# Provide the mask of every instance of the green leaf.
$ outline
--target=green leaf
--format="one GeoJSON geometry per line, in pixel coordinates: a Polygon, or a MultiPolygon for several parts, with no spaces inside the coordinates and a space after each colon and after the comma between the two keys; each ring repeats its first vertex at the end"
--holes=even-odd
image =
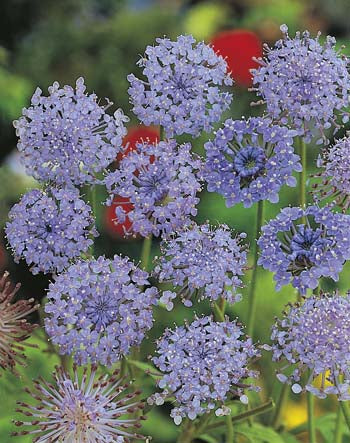
{"type": "Polygon", "coordinates": [[[261,442],[264,443],[284,443],[284,439],[271,428],[267,427],[257,423],[250,426],[246,424],[235,427],[235,432],[245,436],[250,442],[255,443],[261,442]]]}
{"type": "Polygon", "coordinates": [[[281,436],[283,440],[284,443],[300,443],[292,434],[288,433],[282,433],[281,436]]]}
{"type": "Polygon", "coordinates": [[[128,358],[127,363],[143,371],[148,375],[149,375],[154,378],[157,379],[163,375],[162,373],[158,371],[155,367],[150,364],[144,362],[133,360],[129,360],[128,358]]]}

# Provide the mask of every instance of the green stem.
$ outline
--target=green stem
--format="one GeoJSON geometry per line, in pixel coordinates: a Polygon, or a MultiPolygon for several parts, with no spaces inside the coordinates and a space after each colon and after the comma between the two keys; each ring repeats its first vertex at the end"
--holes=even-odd
{"type": "Polygon", "coordinates": [[[348,403],[344,401],[339,401],[340,408],[341,408],[347,425],[350,431],[350,413],[348,405],[348,403]]]}
{"type": "Polygon", "coordinates": [[[342,411],[340,406],[338,406],[337,411],[336,421],[335,425],[334,438],[333,443],[342,443],[343,432],[342,421],[342,411]]]}
{"type": "Polygon", "coordinates": [[[288,387],[289,388],[288,384],[283,384],[281,388],[280,394],[277,403],[275,413],[272,420],[272,424],[273,428],[277,429],[279,427],[281,420],[283,410],[288,398],[289,391],[288,387]]]}
{"type": "Polygon", "coordinates": [[[189,419],[186,419],[184,425],[180,434],[177,440],[177,443],[191,443],[194,437],[195,429],[195,428],[192,422],[191,423],[189,419]]]}
{"type": "Polygon", "coordinates": [[[302,208],[305,207],[306,203],[306,180],[307,164],[306,145],[304,140],[301,136],[300,139],[300,153],[302,168],[302,170],[300,174],[299,189],[299,203],[302,208]]]}
{"type": "Polygon", "coordinates": [[[226,443],[234,443],[234,431],[233,424],[231,418],[231,416],[226,416],[225,420],[226,422],[226,443]]]}
{"type": "Polygon", "coordinates": [[[314,396],[311,392],[307,392],[307,400],[308,420],[308,427],[309,443],[316,443],[316,432],[314,416],[314,396]]]}
{"type": "MultiPolygon", "coordinates": [[[[97,209],[96,192],[96,188],[93,184],[92,186],[88,188],[87,192],[89,204],[90,204],[92,211],[92,215],[95,221],[96,219],[97,209]]],[[[92,241],[93,241],[92,245],[90,247],[89,251],[91,256],[95,255],[94,254],[94,239],[92,236],[92,241]]]]}
{"type": "Polygon", "coordinates": [[[258,252],[257,241],[260,235],[261,228],[263,220],[264,210],[264,201],[259,201],[257,205],[256,228],[256,234],[254,240],[254,257],[253,270],[249,292],[248,300],[249,304],[249,308],[247,326],[247,334],[252,337],[254,330],[254,325],[256,310],[256,284],[258,272],[258,268],[257,264],[258,258],[258,252]]]}
{"type": "Polygon", "coordinates": [[[143,241],[143,244],[141,254],[141,268],[148,272],[149,269],[150,259],[152,243],[152,235],[148,236],[150,237],[145,237],[143,241]]]}
{"type": "MultiPolygon", "coordinates": [[[[249,410],[230,418],[233,424],[234,423],[246,420],[250,418],[251,417],[259,415],[267,412],[275,407],[273,400],[272,399],[267,402],[255,408],[249,410]]],[[[205,430],[210,430],[215,429],[223,425],[224,422],[221,420],[211,424],[206,427],[205,430]]]]}

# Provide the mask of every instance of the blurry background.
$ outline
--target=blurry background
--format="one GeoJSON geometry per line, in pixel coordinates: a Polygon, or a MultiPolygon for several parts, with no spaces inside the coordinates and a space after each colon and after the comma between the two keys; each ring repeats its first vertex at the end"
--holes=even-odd
{"type": "MultiPolygon", "coordinates": [[[[27,189],[38,185],[25,174],[18,160],[15,132],[11,122],[21,114],[21,108],[28,105],[32,94],[37,86],[44,90],[56,80],[63,84],[74,84],[77,77],[84,75],[89,92],[94,91],[100,97],[108,97],[131,118],[127,140],[131,147],[141,138],[158,139],[157,128],[141,128],[131,113],[127,92],[128,84],[126,77],[129,72],[139,72],[135,64],[148,44],[153,44],[155,38],[165,36],[173,38],[182,33],[192,33],[195,38],[211,42],[218,51],[226,57],[236,83],[233,89],[234,97],[231,110],[224,118],[262,113],[262,107],[250,108],[250,102],[255,100],[254,94],[248,91],[251,81],[249,69],[253,67],[252,56],[260,56],[263,42],[271,44],[280,37],[279,24],[287,23],[291,35],[297,30],[309,29],[313,33],[319,31],[336,36],[340,47],[349,37],[348,0],[223,0],[219,1],[149,0],[4,0],[1,5],[0,26],[0,225],[4,227],[9,209],[27,189]]],[[[58,358],[46,352],[42,336],[38,332],[32,341],[39,345],[39,350],[29,350],[29,365],[20,381],[5,373],[0,380],[0,443],[8,443],[13,426],[11,422],[16,400],[22,398],[22,388],[30,383],[30,379],[39,375],[48,376],[58,358]]],[[[279,315],[288,300],[295,300],[295,294],[291,286],[276,294],[270,273],[260,270],[258,285],[258,312],[254,339],[268,343],[270,327],[275,315],[279,315]]],[[[239,231],[247,231],[249,242],[253,242],[255,207],[248,210],[239,205],[227,210],[220,196],[203,192],[197,221],[225,222],[239,231]]],[[[138,261],[142,244],[140,240],[122,240],[123,227],[112,224],[113,210],[100,205],[97,216],[97,222],[100,236],[97,240],[97,254],[104,253],[108,256],[123,252],[138,261]]],[[[14,281],[22,282],[20,297],[34,297],[39,300],[44,296],[51,276],[32,276],[24,263],[14,264],[2,233],[0,239],[0,270],[9,269],[14,281]]],[[[152,435],[156,443],[170,443],[175,441],[178,431],[169,418],[169,407],[157,408],[151,414],[144,427],[144,434],[152,435]]],[[[291,430],[297,440],[285,434],[283,442],[306,441],[303,433],[306,409],[303,398],[291,395],[281,431],[291,430]]],[[[183,322],[183,318],[190,318],[194,313],[178,305],[173,312],[167,315],[162,311],[156,312],[157,321],[144,348],[145,357],[152,352],[154,339],[161,334],[165,326],[183,322]]],[[[260,363],[262,392],[253,399],[253,406],[265,401],[271,394],[276,398],[280,388],[274,377],[274,368],[266,352],[260,363]]],[[[317,403],[318,425],[320,441],[330,442],[333,429],[335,404],[330,400],[317,403]]],[[[283,206],[297,203],[295,190],[284,187],[279,205],[267,204],[265,219],[273,217],[283,206]]],[[[247,311],[247,301],[243,300],[230,311],[232,318],[238,316],[244,324],[247,311]]],[[[348,266],[342,273],[340,286],[343,290],[348,288],[348,266]]],[[[310,147],[308,160],[311,169],[319,149],[310,147]]],[[[194,150],[203,153],[204,138],[194,140],[194,150]]],[[[145,379],[144,393],[153,389],[152,380],[145,379]]],[[[209,311],[209,306],[194,306],[197,313],[209,311]]],[[[205,440],[210,443],[221,441],[219,432],[217,438],[205,440]]],[[[270,418],[268,414],[262,417],[262,423],[268,423],[270,418]]],[[[25,442],[32,440],[20,436],[16,441],[25,442]]],[[[155,241],[152,252],[157,255],[158,245],[155,241]]],[[[344,442],[350,441],[349,434],[344,436],[344,442]]],[[[257,435],[253,442],[263,441],[257,435]]],[[[333,287],[329,281],[328,290],[333,287]]],[[[99,198],[103,199],[102,189],[99,198]]],[[[249,272],[246,279],[249,284],[249,272]]]]}

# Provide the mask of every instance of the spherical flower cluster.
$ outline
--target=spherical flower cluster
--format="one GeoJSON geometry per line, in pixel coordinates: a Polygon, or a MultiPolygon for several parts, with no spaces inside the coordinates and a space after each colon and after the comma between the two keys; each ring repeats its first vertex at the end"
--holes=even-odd
{"type": "Polygon", "coordinates": [[[113,117],[105,113],[110,104],[101,107],[96,94],[85,94],[84,78],[79,78],[76,82],[76,89],[69,86],[60,87],[59,83],[55,82],[49,89],[49,97],[41,96],[42,92],[38,87],[31,100],[31,107],[23,109],[23,115],[19,120],[14,122],[19,139],[18,148],[22,155],[22,160],[28,173],[40,181],[52,181],[57,184],[68,185],[81,185],[95,182],[97,174],[103,170],[114,160],[122,145],[122,138],[127,133],[123,123],[128,120],[123,114],[121,110],[117,110],[113,117]]]}
{"type": "Polygon", "coordinates": [[[164,374],[158,385],[164,392],[156,394],[148,399],[149,403],[161,404],[168,395],[174,395],[177,405],[170,413],[176,424],[180,424],[182,420],[186,416],[192,420],[207,411],[216,409],[216,415],[230,414],[230,409],[223,405],[226,399],[233,397],[238,398],[244,403],[249,402],[244,390],[258,390],[258,388],[242,383],[247,377],[257,377],[257,373],[248,369],[247,365],[251,359],[259,357],[259,353],[253,344],[250,338],[244,340],[240,339],[243,334],[241,327],[234,322],[215,322],[209,317],[195,319],[191,324],[179,327],[174,330],[167,329],[163,336],[159,339],[157,349],[158,356],[153,358],[153,362],[164,374]]]}
{"type": "MultiPolygon", "coordinates": [[[[152,234],[156,236],[162,234],[167,235],[189,224],[191,216],[195,216],[197,212],[195,207],[199,200],[196,196],[197,192],[201,190],[200,177],[201,161],[191,153],[191,147],[189,143],[178,146],[175,140],[167,140],[156,145],[148,144],[138,144],[136,149],[121,161],[118,169],[110,173],[105,177],[104,182],[110,195],[107,203],[111,204],[114,196],[119,196],[128,200],[133,207],[127,214],[132,224],[132,231],[146,237],[152,234]]],[[[122,205],[118,205],[116,209],[116,220],[122,223],[126,215],[122,205]]]]}
{"type": "Polygon", "coordinates": [[[277,320],[272,329],[272,346],[264,346],[273,352],[273,361],[282,361],[284,369],[288,369],[288,376],[281,372],[276,375],[281,382],[292,384],[292,390],[296,393],[306,390],[321,398],[325,398],[329,394],[336,394],[339,400],[350,400],[350,376],[349,372],[350,360],[350,296],[343,297],[336,293],[310,297],[304,304],[292,306],[282,320],[277,320]],[[302,376],[305,371],[309,375],[304,387],[302,387],[302,376]],[[312,383],[319,375],[321,379],[321,385],[312,383]]]}
{"type": "Polygon", "coordinates": [[[325,150],[318,160],[318,166],[322,168],[321,172],[314,176],[317,180],[317,182],[313,184],[313,191],[315,199],[319,200],[328,199],[332,199],[332,202],[342,208],[344,212],[349,208],[350,204],[350,139],[348,136],[336,141],[336,143],[330,148],[325,150]]]}
{"type": "Polygon", "coordinates": [[[282,286],[291,282],[293,286],[299,290],[301,294],[305,294],[308,288],[314,289],[318,286],[318,282],[321,277],[329,277],[336,281],[345,261],[350,258],[350,216],[339,213],[333,213],[329,207],[320,208],[316,206],[310,206],[305,209],[294,207],[283,208],[278,216],[262,227],[262,234],[258,241],[261,252],[258,264],[275,273],[274,278],[277,283],[275,288],[279,290],[282,286]]]}
{"type": "Polygon", "coordinates": [[[165,134],[169,137],[186,133],[197,137],[203,131],[211,131],[214,123],[220,120],[222,113],[229,108],[232,98],[230,93],[221,91],[222,85],[231,86],[233,82],[230,76],[226,73],[227,67],[225,60],[210,47],[203,42],[197,43],[191,35],[179,36],[175,42],[165,38],[156,38],[157,46],[147,46],[145,56],[141,58],[138,64],[142,69],[147,81],[139,79],[132,74],[127,77],[130,83],[129,93],[134,112],[142,123],[149,125],[154,124],[164,126],[165,134]]]}
{"type": "Polygon", "coordinates": [[[14,205],[9,214],[9,221],[6,226],[6,235],[13,252],[16,262],[23,258],[31,268],[33,275],[39,272],[48,273],[54,273],[61,272],[71,261],[87,251],[94,241],[90,238],[98,235],[95,229],[91,208],[79,196],[79,192],[75,189],[65,189],[51,188],[45,191],[35,189],[26,193],[18,203],[14,205]]]}
{"type": "Polygon", "coordinates": [[[24,429],[11,435],[20,436],[28,435],[33,437],[33,442],[42,443],[56,442],[67,443],[78,443],[89,442],[104,443],[108,442],[125,443],[141,439],[145,440],[144,436],[135,433],[135,428],[140,428],[140,420],[146,418],[142,416],[138,418],[129,416],[135,412],[143,409],[143,404],[135,398],[139,395],[140,391],[127,392],[129,384],[125,384],[117,371],[110,375],[96,376],[97,368],[92,366],[89,374],[85,367],[80,377],[76,367],[72,378],[62,367],[56,367],[56,371],[53,373],[54,383],[50,383],[41,378],[34,381],[34,389],[26,391],[37,401],[33,405],[19,402],[17,412],[23,413],[26,417],[25,421],[16,421],[15,425],[24,429]]]}
{"type": "Polygon", "coordinates": [[[15,373],[15,368],[16,364],[24,365],[26,357],[22,350],[24,350],[23,343],[37,326],[28,322],[25,318],[30,314],[37,309],[39,305],[34,305],[34,299],[24,300],[19,300],[13,303],[12,302],[20,287],[19,283],[11,288],[11,283],[9,279],[9,273],[6,271],[0,279],[0,367],[4,369],[8,369],[15,373]]]}
{"type": "Polygon", "coordinates": [[[289,37],[287,25],[280,26],[285,37],[276,43],[274,48],[266,48],[265,58],[258,60],[261,65],[259,69],[253,71],[253,81],[257,92],[266,104],[268,113],[276,119],[280,119],[283,124],[288,122],[298,131],[299,135],[310,137],[310,127],[314,126],[322,135],[323,140],[327,142],[324,130],[332,126],[338,127],[336,114],[342,115],[344,123],[349,119],[345,109],[349,106],[350,94],[350,78],[348,70],[349,63],[347,58],[335,50],[336,38],[328,36],[323,44],[319,40],[320,34],[315,38],[311,38],[309,32],[297,33],[294,39],[289,37]]]}
{"type": "Polygon", "coordinates": [[[241,201],[245,207],[249,207],[255,202],[267,199],[275,204],[279,200],[278,194],[282,185],[295,186],[297,181],[293,175],[293,171],[301,171],[300,158],[294,153],[293,140],[295,132],[279,125],[271,124],[271,120],[267,118],[249,118],[235,121],[231,119],[226,120],[223,127],[217,131],[214,140],[205,143],[206,157],[206,164],[204,177],[208,184],[208,192],[217,192],[224,196],[228,208],[241,201]]]}
{"type": "Polygon", "coordinates": [[[144,288],[148,283],[148,274],[135,266],[130,260],[116,255],[112,260],[101,256],[97,259],[77,262],[57,277],[55,282],[50,285],[48,293],[48,303],[44,306],[47,316],[45,324],[46,330],[53,343],[59,346],[60,354],[74,354],[75,361],[79,364],[85,364],[89,361],[109,366],[120,359],[122,355],[128,354],[131,346],[139,345],[147,332],[152,326],[153,322],[152,305],[156,303],[157,289],[153,287],[144,288]]]}
{"type": "Polygon", "coordinates": [[[207,298],[214,301],[221,297],[225,298],[230,304],[240,300],[240,294],[237,293],[237,289],[243,286],[241,278],[247,263],[247,254],[240,243],[240,239],[247,235],[242,234],[238,237],[232,237],[232,232],[225,224],[215,229],[206,224],[201,226],[193,225],[191,229],[182,231],[172,238],[163,241],[161,245],[162,254],[155,269],[159,282],[172,282],[176,292],[165,291],[160,301],[166,304],[168,311],[173,308],[172,300],[178,293],[187,307],[192,305],[191,298],[194,297],[200,300],[207,298]]]}

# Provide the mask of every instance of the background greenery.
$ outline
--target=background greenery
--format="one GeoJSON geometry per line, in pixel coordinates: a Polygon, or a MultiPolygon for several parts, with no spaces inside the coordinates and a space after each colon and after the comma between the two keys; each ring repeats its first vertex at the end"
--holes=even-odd
{"type": "MultiPolygon", "coordinates": [[[[131,117],[130,127],[137,124],[131,113],[127,93],[128,84],[126,77],[129,72],[138,72],[135,64],[147,44],[152,44],[156,37],[166,35],[173,38],[182,33],[192,33],[196,38],[208,41],[219,31],[237,29],[253,30],[262,42],[272,43],[280,37],[279,24],[287,23],[291,33],[298,29],[308,29],[314,33],[319,30],[336,36],[340,45],[349,41],[348,0],[309,0],[224,0],[220,1],[142,0],[13,0],[6,0],[1,4],[0,25],[0,175],[0,224],[3,229],[9,209],[24,192],[37,184],[24,174],[15,151],[16,141],[12,121],[20,115],[22,106],[27,106],[34,90],[38,85],[44,90],[56,80],[63,84],[73,84],[78,76],[84,76],[89,89],[101,97],[109,97],[131,117]]],[[[0,381],[0,443],[9,443],[16,401],[23,398],[23,387],[31,385],[31,379],[40,375],[47,378],[57,361],[57,356],[47,353],[44,338],[38,331],[31,340],[40,347],[29,351],[29,366],[21,371],[22,377],[18,379],[9,374],[3,374],[0,381]]],[[[270,424],[271,414],[261,416],[258,423],[250,428],[243,423],[236,427],[238,441],[293,443],[308,440],[305,430],[306,406],[304,397],[291,395],[277,434],[260,426],[270,424]]],[[[295,291],[289,286],[276,294],[271,274],[260,270],[257,284],[258,298],[257,319],[254,338],[260,342],[268,342],[270,327],[275,316],[279,316],[286,302],[295,299],[295,291]]],[[[198,221],[225,222],[239,231],[247,232],[250,243],[254,242],[254,223],[256,208],[244,209],[240,204],[227,210],[220,196],[202,192],[198,221]]],[[[41,300],[48,285],[49,277],[31,275],[23,263],[15,265],[6,247],[6,241],[2,233],[0,241],[0,268],[10,270],[14,281],[22,281],[21,297],[34,297],[41,300]]],[[[97,218],[100,236],[97,240],[97,254],[123,253],[139,261],[142,243],[138,240],[122,240],[106,228],[105,208],[99,204],[97,218]]],[[[173,443],[179,431],[168,417],[170,405],[153,410],[144,426],[144,433],[152,436],[156,443],[173,443]]],[[[142,349],[145,358],[152,352],[154,341],[167,325],[181,322],[197,313],[209,311],[209,307],[202,304],[191,310],[179,306],[166,316],[162,310],[156,312],[156,323],[142,349]]],[[[259,363],[261,392],[251,399],[254,407],[272,396],[277,399],[280,386],[275,380],[273,366],[267,353],[259,363]]],[[[320,442],[331,443],[335,422],[335,402],[331,399],[316,402],[318,437],[320,442]]],[[[249,105],[256,97],[251,93],[237,85],[233,88],[235,97],[229,115],[238,118],[242,115],[262,112],[257,108],[251,109],[249,105]]],[[[284,188],[279,205],[267,204],[265,214],[266,221],[274,216],[284,205],[297,204],[297,195],[294,189],[284,188]]],[[[242,301],[229,311],[232,318],[237,317],[244,323],[247,315],[248,300],[244,296],[242,301]]],[[[341,274],[340,289],[347,290],[349,286],[349,265],[341,274]]],[[[311,171],[318,152],[317,147],[309,147],[308,163],[311,171]]],[[[143,389],[146,394],[154,388],[152,379],[145,377],[143,389]]],[[[194,149],[202,153],[205,137],[194,141],[194,149]]],[[[219,432],[206,438],[209,443],[222,441],[219,432]]],[[[158,243],[153,243],[152,255],[158,254],[158,243]]],[[[18,436],[17,441],[25,443],[32,440],[18,436]]],[[[343,442],[350,442],[350,434],[344,433],[343,442]]],[[[332,289],[332,283],[325,280],[325,288],[332,289]]],[[[249,272],[245,280],[249,286],[249,272]]]]}

